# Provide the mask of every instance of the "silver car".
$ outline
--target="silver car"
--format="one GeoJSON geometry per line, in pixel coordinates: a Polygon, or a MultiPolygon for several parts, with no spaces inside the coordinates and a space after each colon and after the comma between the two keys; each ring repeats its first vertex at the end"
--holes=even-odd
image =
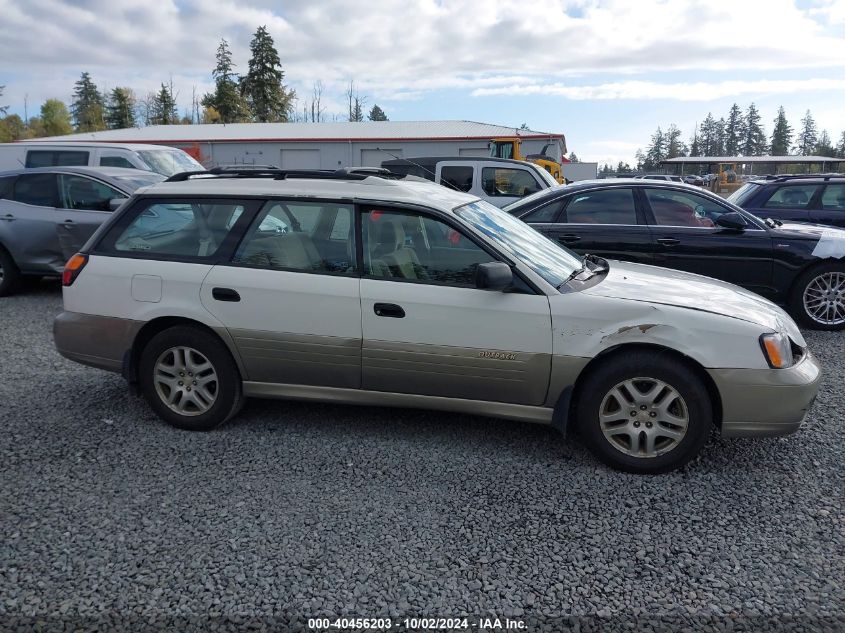
{"type": "Polygon", "coordinates": [[[61,275],[65,263],[126,198],[141,187],[165,180],[164,176],[151,172],[121,168],[52,167],[33,169],[25,169],[0,173],[0,297],[13,293],[25,276],[41,277],[61,275]]]}
{"type": "Polygon", "coordinates": [[[699,451],[715,425],[727,436],[784,435],[798,430],[817,392],[822,371],[792,319],[776,305],[736,286],[689,273],[593,257],[578,257],[507,213],[471,195],[424,182],[399,181],[349,172],[222,174],[194,179],[176,177],[136,193],[68,263],[63,280],[64,310],[53,325],[57,350],[69,360],[121,373],[144,394],[153,410],[167,422],[189,430],[210,430],[236,415],[246,396],[458,411],[579,429],[588,445],[609,465],[634,472],[662,472],[688,463],[699,451]]]}

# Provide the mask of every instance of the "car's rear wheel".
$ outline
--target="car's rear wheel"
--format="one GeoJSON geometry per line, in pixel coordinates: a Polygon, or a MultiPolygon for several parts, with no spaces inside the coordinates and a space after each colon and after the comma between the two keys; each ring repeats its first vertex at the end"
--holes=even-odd
{"type": "Polygon", "coordinates": [[[845,264],[838,262],[827,262],[804,272],[796,281],[790,299],[790,311],[799,323],[805,327],[822,330],[845,330],[845,264]]]}
{"type": "Polygon", "coordinates": [[[580,387],[576,413],[583,439],[600,460],[614,468],[632,473],[661,473],[679,468],[696,456],[711,432],[713,421],[713,409],[709,394],[701,379],[685,364],[666,354],[647,351],[640,351],[621,356],[614,356],[591,372],[580,387]]]}
{"type": "Polygon", "coordinates": [[[3,247],[0,247],[0,297],[13,294],[18,288],[21,280],[21,276],[18,268],[11,256],[3,247]]]}
{"type": "Polygon", "coordinates": [[[212,334],[196,327],[176,326],[163,331],[152,338],[140,353],[139,380],[142,392],[152,408],[164,420],[179,428],[198,431],[206,431],[215,428],[235,415],[243,402],[241,377],[229,351],[221,341],[212,334]]]}

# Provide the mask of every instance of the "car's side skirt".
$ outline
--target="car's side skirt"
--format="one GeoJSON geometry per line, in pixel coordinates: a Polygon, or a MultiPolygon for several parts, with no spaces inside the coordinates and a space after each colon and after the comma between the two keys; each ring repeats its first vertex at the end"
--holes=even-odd
{"type": "Polygon", "coordinates": [[[244,395],[249,397],[270,398],[317,401],[358,405],[429,409],[488,416],[542,424],[552,424],[553,409],[549,407],[534,406],[466,399],[342,388],[244,381],[243,386],[244,395]]]}

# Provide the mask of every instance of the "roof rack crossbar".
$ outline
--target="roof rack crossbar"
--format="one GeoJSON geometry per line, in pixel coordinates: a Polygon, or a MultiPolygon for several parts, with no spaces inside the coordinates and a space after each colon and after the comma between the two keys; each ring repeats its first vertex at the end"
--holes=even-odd
{"type": "Polygon", "coordinates": [[[210,178],[263,178],[281,180],[289,178],[336,180],[363,180],[369,177],[391,178],[389,173],[378,173],[368,170],[355,171],[357,168],[333,170],[281,169],[239,169],[238,168],[216,168],[206,171],[191,171],[178,173],[169,177],[165,182],[181,182],[195,178],[201,179],[210,178]]]}
{"type": "Polygon", "coordinates": [[[821,174],[794,174],[796,175],[783,174],[767,175],[763,178],[766,180],[778,182],[785,182],[791,180],[814,179],[820,179],[825,181],[829,181],[833,178],[845,178],[845,174],[829,173],[825,173],[821,174]]]}

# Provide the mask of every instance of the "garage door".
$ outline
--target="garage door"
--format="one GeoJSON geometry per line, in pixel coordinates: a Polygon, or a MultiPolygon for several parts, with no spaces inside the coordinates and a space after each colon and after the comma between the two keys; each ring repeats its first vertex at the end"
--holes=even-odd
{"type": "Polygon", "coordinates": [[[489,156],[489,150],[486,148],[459,148],[459,156],[478,157],[485,157],[489,156]]]}
{"type": "Polygon", "coordinates": [[[368,167],[380,167],[382,162],[381,161],[404,157],[402,149],[395,149],[388,148],[384,149],[361,149],[361,166],[368,167]]]}
{"type": "Polygon", "coordinates": [[[281,149],[281,160],[280,164],[282,169],[320,169],[320,149],[281,149]]]}

